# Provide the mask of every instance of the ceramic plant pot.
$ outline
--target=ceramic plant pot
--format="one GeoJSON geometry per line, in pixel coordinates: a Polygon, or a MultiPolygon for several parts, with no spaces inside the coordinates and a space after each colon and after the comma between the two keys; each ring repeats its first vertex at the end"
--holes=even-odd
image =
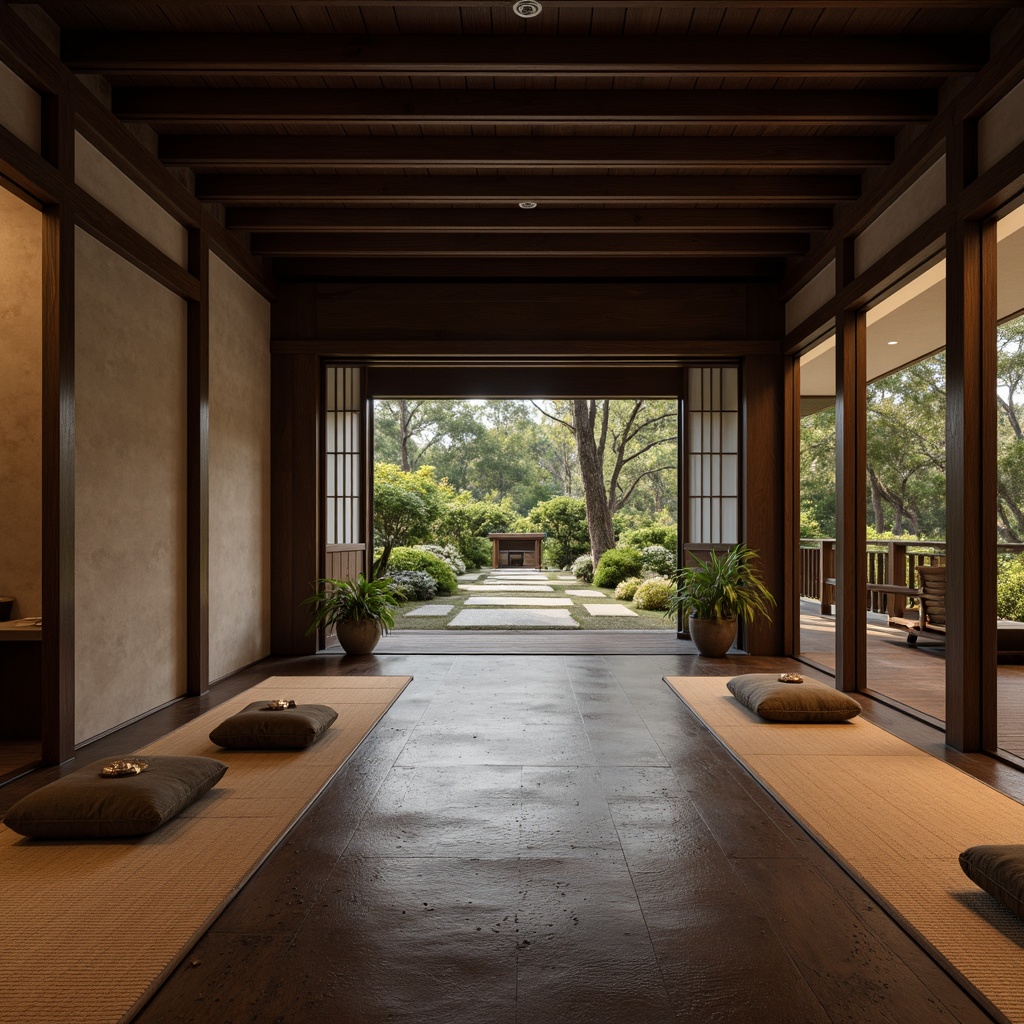
{"type": "Polygon", "coordinates": [[[372,619],[354,620],[336,622],[336,634],[341,645],[347,654],[359,655],[372,653],[382,635],[382,631],[380,623],[372,619]]]}
{"type": "Polygon", "coordinates": [[[700,619],[691,615],[688,619],[688,631],[700,654],[706,657],[724,657],[735,641],[738,625],[737,619],[700,619]]]}

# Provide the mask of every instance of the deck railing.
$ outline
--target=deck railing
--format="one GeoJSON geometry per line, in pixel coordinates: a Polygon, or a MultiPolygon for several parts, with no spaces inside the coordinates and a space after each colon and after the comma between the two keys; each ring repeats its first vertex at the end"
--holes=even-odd
{"type": "MultiPolygon", "coordinates": [[[[904,595],[887,593],[871,588],[880,586],[917,588],[917,566],[944,565],[946,558],[946,545],[944,541],[867,541],[867,566],[868,610],[892,616],[901,616],[914,599],[904,595]]],[[[831,614],[835,598],[835,582],[836,572],[835,551],[836,543],[834,538],[800,538],[800,593],[802,597],[819,601],[822,614],[831,614]]],[[[1000,554],[1010,555],[1024,553],[1024,544],[1000,544],[996,547],[1000,554]]]]}

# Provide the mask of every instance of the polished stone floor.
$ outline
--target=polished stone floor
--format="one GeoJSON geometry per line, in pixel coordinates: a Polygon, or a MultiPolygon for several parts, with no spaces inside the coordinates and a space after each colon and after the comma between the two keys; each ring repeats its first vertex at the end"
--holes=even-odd
{"type": "MultiPolygon", "coordinates": [[[[81,752],[91,758],[149,739],[271,674],[413,674],[414,680],[375,730],[137,1018],[146,1024],[270,1024],[276,1022],[455,1024],[661,1024],[665,1022],[776,1024],[982,1022],[990,1019],[806,834],[745,772],[662,682],[663,674],[716,674],[795,666],[790,662],[737,657],[713,663],[690,656],[385,656],[353,658],[322,656],[263,664],[214,688],[207,699],[180,703],[81,752]]],[[[0,810],[18,794],[0,788],[0,810]]]]}

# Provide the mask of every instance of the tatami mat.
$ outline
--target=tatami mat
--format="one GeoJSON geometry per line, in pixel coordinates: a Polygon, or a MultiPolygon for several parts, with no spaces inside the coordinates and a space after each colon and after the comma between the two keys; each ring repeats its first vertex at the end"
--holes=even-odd
{"type": "Polygon", "coordinates": [[[18,1024],[116,1024],[132,1015],[211,923],[411,680],[404,677],[272,677],[142,750],[123,753],[192,754],[215,757],[230,766],[220,783],[205,797],[159,831],[141,839],[74,842],[28,840],[0,828],[0,1022],[18,1024]],[[309,750],[294,752],[231,752],[212,745],[207,734],[222,720],[255,700],[277,698],[330,705],[340,712],[338,720],[325,737],[309,750]]]}
{"type": "Polygon", "coordinates": [[[958,853],[969,846],[982,843],[1024,842],[1024,806],[860,718],[832,726],[764,722],[732,698],[724,678],[665,677],[669,684],[732,752],[833,855],[997,1014],[1024,1024],[1024,923],[969,881],[958,866],[958,853]]]}

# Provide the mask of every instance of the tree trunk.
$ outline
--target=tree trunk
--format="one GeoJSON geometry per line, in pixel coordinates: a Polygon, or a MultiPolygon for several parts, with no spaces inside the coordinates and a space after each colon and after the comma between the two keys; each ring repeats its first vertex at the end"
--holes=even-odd
{"type": "Polygon", "coordinates": [[[409,448],[410,432],[410,415],[408,409],[408,404],[406,400],[399,400],[400,424],[399,423],[400,440],[401,467],[404,472],[410,472],[409,448]]]}
{"type": "Polygon", "coordinates": [[[883,497],[880,484],[873,468],[868,468],[871,493],[871,500],[873,513],[875,521],[875,528],[880,534],[885,532],[883,497]]]}
{"type": "Polygon", "coordinates": [[[594,428],[594,414],[597,410],[587,400],[575,399],[573,403],[573,414],[576,442],[587,510],[587,520],[591,543],[591,551],[595,567],[603,553],[615,547],[613,524],[604,479],[603,461],[599,453],[594,428]]]}

